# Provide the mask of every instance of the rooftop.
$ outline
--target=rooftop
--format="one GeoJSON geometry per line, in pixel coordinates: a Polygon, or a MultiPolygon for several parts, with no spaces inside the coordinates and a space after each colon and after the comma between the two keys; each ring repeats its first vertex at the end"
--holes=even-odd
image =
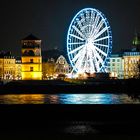
{"type": "Polygon", "coordinates": [[[31,34],[29,35],[23,39],[21,40],[41,40],[32,34],[31,34]]]}

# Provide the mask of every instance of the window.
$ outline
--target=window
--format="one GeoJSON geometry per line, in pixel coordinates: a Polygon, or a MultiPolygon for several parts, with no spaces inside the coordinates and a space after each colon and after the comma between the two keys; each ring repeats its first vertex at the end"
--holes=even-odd
{"type": "Polygon", "coordinates": [[[30,71],[33,71],[33,67],[30,67],[30,71]]]}
{"type": "Polygon", "coordinates": [[[113,63],[112,66],[115,66],[115,63],[113,63]]]}
{"type": "Polygon", "coordinates": [[[30,62],[33,63],[33,59],[30,59],[30,62]]]}

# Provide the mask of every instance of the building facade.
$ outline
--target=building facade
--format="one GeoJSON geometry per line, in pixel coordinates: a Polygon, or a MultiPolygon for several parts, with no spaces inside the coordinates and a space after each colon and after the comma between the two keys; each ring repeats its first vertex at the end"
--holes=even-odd
{"type": "Polygon", "coordinates": [[[69,73],[69,65],[66,60],[64,56],[61,55],[57,60],[55,64],[55,74],[60,75],[65,75],[69,73]]]}
{"type": "Polygon", "coordinates": [[[42,64],[41,47],[41,40],[32,35],[30,35],[21,41],[22,45],[22,59],[21,57],[22,65],[22,80],[42,80],[42,64]]]}
{"type": "Polygon", "coordinates": [[[22,79],[22,75],[21,71],[22,69],[21,58],[17,58],[16,61],[16,65],[15,63],[16,67],[15,76],[15,80],[21,80],[22,79]]]}
{"type": "Polygon", "coordinates": [[[124,57],[124,77],[125,79],[134,78],[138,78],[139,74],[139,65],[138,67],[140,60],[140,52],[124,52],[123,59],[124,57]]]}
{"type": "Polygon", "coordinates": [[[67,61],[63,55],[60,55],[59,57],[55,59],[53,58],[48,59],[45,63],[44,61],[42,65],[43,74],[43,78],[44,80],[47,79],[55,79],[63,77],[63,78],[67,76],[67,74],[69,74],[71,69],[69,68],[71,68],[69,64],[68,65],[67,61]]]}
{"type": "Polygon", "coordinates": [[[0,80],[4,79],[3,78],[4,72],[3,67],[4,69],[4,60],[1,56],[0,59],[0,80]]]}
{"type": "Polygon", "coordinates": [[[11,55],[11,52],[7,52],[9,53],[4,53],[0,55],[0,80],[14,80],[15,78],[15,71],[16,67],[15,64],[16,60],[15,62],[15,57],[11,55]]]}
{"type": "Polygon", "coordinates": [[[110,73],[110,77],[112,78],[123,79],[124,77],[124,61],[123,57],[118,54],[112,54],[109,61],[109,69],[108,69],[110,73]]]}
{"type": "Polygon", "coordinates": [[[4,80],[8,80],[9,79],[14,80],[15,78],[15,68],[16,70],[15,63],[15,58],[12,56],[5,56],[4,59],[4,80]]]}
{"type": "Polygon", "coordinates": [[[54,67],[55,69],[55,61],[52,57],[50,60],[49,58],[47,62],[43,62],[42,65],[43,78],[44,80],[49,79],[54,79],[55,72],[54,67]]]}

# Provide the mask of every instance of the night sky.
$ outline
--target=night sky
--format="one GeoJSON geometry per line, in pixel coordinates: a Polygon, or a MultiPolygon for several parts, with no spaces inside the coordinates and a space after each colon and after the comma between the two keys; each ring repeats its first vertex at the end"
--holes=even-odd
{"type": "Polygon", "coordinates": [[[113,52],[120,51],[118,50],[130,48],[131,46],[135,31],[140,32],[140,0],[1,0],[0,5],[0,50],[12,51],[14,55],[20,55],[21,47],[20,40],[28,35],[32,33],[43,41],[42,44],[42,49],[45,50],[56,48],[61,49],[61,50],[66,48],[66,41],[67,31],[69,26],[72,19],[79,10],[89,7],[97,9],[104,13],[108,20],[111,26],[113,34],[113,52]]]}

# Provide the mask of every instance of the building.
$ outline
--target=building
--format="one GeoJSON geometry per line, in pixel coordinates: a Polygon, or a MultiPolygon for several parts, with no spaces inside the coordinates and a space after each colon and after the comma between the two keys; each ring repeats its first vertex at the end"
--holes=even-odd
{"type": "Polygon", "coordinates": [[[4,79],[3,78],[4,72],[4,59],[2,55],[0,55],[0,80],[4,79]]]}
{"type": "Polygon", "coordinates": [[[22,47],[22,60],[21,58],[22,64],[22,80],[42,80],[42,64],[41,47],[41,40],[37,38],[33,35],[32,34],[28,36],[21,41],[22,47]]]}
{"type": "Polygon", "coordinates": [[[71,68],[69,64],[67,62],[66,58],[62,55],[60,55],[57,59],[53,58],[49,58],[48,60],[43,62],[42,66],[43,74],[43,79],[53,79],[60,78],[64,77],[62,78],[66,77],[66,75],[70,73],[71,68]]]}
{"type": "Polygon", "coordinates": [[[112,78],[123,79],[124,77],[124,61],[123,57],[119,54],[112,54],[110,58],[109,62],[108,66],[109,64],[109,69],[108,69],[110,73],[110,77],[112,78]]]}
{"type": "Polygon", "coordinates": [[[14,80],[15,78],[15,67],[16,69],[15,64],[15,57],[11,55],[11,52],[2,52],[0,55],[0,79],[3,80],[14,80]]]}
{"type": "Polygon", "coordinates": [[[53,58],[49,59],[48,60],[43,62],[42,65],[43,78],[44,80],[47,79],[53,79],[55,74],[55,59],[53,58]]]}
{"type": "Polygon", "coordinates": [[[6,80],[11,79],[9,80],[14,80],[15,78],[15,58],[12,56],[4,56],[4,79],[6,80]]]}
{"type": "Polygon", "coordinates": [[[60,56],[59,56],[55,64],[55,74],[58,75],[65,75],[69,73],[71,71],[69,71],[70,69],[69,65],[66,60],[64,56],[62,55],[60,56]]]}
{"type": "Polygon", "coordinates": [[[132,49],[130,50],[128,50],[123,53],[124,63],[124,77],[125,79],[132,78],[138,78],[139,76],[139,71],[140,55],[140,35],[137,33],[136,33],[132,43],[132,49]]]}
{"type": "Polygon", "coordinates": [[[132,50],[136,51],[140,51],[140,34],[136,33],[135,34],[132,44],[132,50]]]}
{"type": "Polygon", "coordinates": [[[131,52],[124,52],[123,59],[124,57],[124,77],[125,79],[132,78],[138,78],[139,74],[139,67],[138,67],[140,60],[140,52],[134,51],[135,52],[129,51],[131,52]]]}
{"type": "Polygon", "coordinates": [[[138,78],[140,74],[139,70],[140,60],[140,35],[137,34],[136,33],[132,43],[132,48],[128,50],[124,50],[120,53],[116,54],[112,54],[110,58],[109,65],[109,72],[111,73],[111,77],[121,79],[138,78]]]}
{"type": "Polygon", "coordinates": [[[16,64],[15,76],[15,80],[21,80],[22,78],[22,73],[21,72],[22,68],[21,59],[22,58],[18,57],[16,58],[16,62],[15,66],[16,64]]]}
{"type": "Polygon", "coordinates": [[[133,48],[132,50],[126,51],[123,52],[122,55],[118,54],[112,54],[110,58],[109,65],[109,69],[111,79],[112,78],[121,79],[138,78],[139,76],[139,70],[140,56],[140,52],[136,51],[133,51],[133,48]]]}

